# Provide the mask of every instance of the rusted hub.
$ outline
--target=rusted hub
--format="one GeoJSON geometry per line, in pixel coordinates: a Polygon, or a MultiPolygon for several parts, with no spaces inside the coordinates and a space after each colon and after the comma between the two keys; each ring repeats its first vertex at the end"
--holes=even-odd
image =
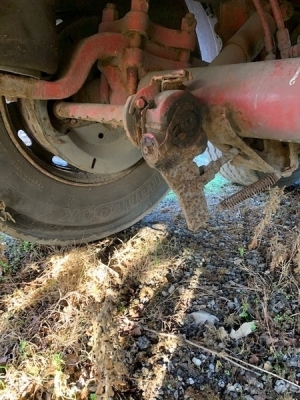
{"type": "Polygon", "coordinates": [[[202,110],[201,103],[191,94],[182,90],[169,90],[160,93],[152,100],[153,107],[140,111],[140,119],[133,132],[135,141],[142,133],[140,144],[144,158],[150,167],[158,169],[168,184],[178,196],[190,230],[196,231],[205,224],[207,211],[205,199],[203,192],[203,186],[206,181],[206,176],[200,177],[199,169],[192,159],[206,149],[207,141],[206,135],[202,128],[202,110]]]}
{"type": "Polygon", "coordinates": [[[179,148],[187,148],[193,145],[194,142],[201,136],[205,138],[204,132],[202,130],[201,123],[202,115],[202,111],[199,105],[199,102],[195,100],[195,98],[187,93],[185,93],[180,100],[176,102],[170,110],[168,114],[168,120],[169,124],[168,129],[168,133],[171,137],[171,141],[173,145],[179,148]]]}
{"type": "Polygon", "coordinates": [[[154,100],[155,108],[148,109],[146,113],[146,118],[145,129],[149,132],[153,133],[160,144],[167,142],[171,145],[181,149],[192,147],[197,141],[197,145],[206,147],[206,136],[202,128],[202,109],[198,100],[191,94],[182,90],[172,90],[163,92],[156,96],[154,100]]]}

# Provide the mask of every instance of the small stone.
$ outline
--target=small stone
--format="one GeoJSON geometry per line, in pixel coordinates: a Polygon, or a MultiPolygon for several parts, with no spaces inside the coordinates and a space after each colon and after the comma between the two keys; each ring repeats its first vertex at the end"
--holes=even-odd
{"type": "Polygon", "coordinates": [[[162,291],[162,296],[166,297],[167,295],[168,297],[169,293],[165,291],[162,291]]]}
{"type": "Polygon", "coordinates": [[[197,324],[202,324],[208,323],[212,325],[213,325],[220,320],[215,316],[204,311],[197,311],[199,312],[194,312],[190,314],[194,319],[197,324]]]}
{"type": "Polygon", "coordinates": [[[137,339],[137,343],[138,347],[142,350],[144,350],[150,347],[151,346],[151,342],[149,340],[146,336],[142,336],[137,339]]]}
{"type": "Polygon", "coordinates": [[[248,259],[247,262],[248,265],[256,267],[258,263],[257,264],[257,260],[253,259],[248,259]]]}
{"type": "Polygon", "coordinates": [[[175,285],[172,284],[169,288],[168,291],[169,294],[172,294],[175,290],[176,286],[175,288],[175,285]]]}
{"type": "Polygon", "coordinates": [[[231,385],[229,384],[226,389],[227,389],[228,392],[238,393],[242,393],[242,386],[240,384],[236,383],[233,385],[231,385]]]}
{"type": "Polygon", "coordinates": [[[275,385],[274,389],[278,394],[282,394],[286,392],[288,390],[288,386],[290,386],[285,383],[285,382],[281,380],[277,380],[275,383],[275,385]]]}
{"type": "Polygon", "coordinates": [[[218,386],[221,388],[224,388],[226,386],[226,382],[222,379],[221,378],[218,382],[218,386]]]}
{"type": "Polygon", "coordinates": [[[191,378],[188,378],[187,383],[187,384],[192,385],[196,382],[191,378]]]}
{"type": "Polygon", "coordinates": [[[233,261],[234,265],[240,266],[238,265],[241,265],[243,263],[243,259],[236,259],[233,261]]]}
{"type": "Polygon", "coordinates": [[[228,392],[234,392],[235,390],[235,385],[228,385],[226,389],[227,389],[228,392]]]}
{"type": "Polygon", "coordinates": [[[215,367],[214,364],[209,364],[209,369],[212,373],[213,372],[215,371],[215,367]]]}
{"type": "Polygon", "coordinates": [[[192,360],[192,361],[195,365],[199,367],[200,365],[201,367],[202,361],[199,359],[194,357],[192,360]]]}
{"type": "Polygon", "coordinates": [[[209,308],[214,308],[215,304],[216,304],[215,300],[212,300],[208,302],[207,305],[209,308]]]}
{"type": "Polygon", "coordinates": [[[299,366],[299,362],[298,358],[291,358],[293,359],[289,360],[289,362],[288,362],[291,367],[297,367],[299,366]]]}

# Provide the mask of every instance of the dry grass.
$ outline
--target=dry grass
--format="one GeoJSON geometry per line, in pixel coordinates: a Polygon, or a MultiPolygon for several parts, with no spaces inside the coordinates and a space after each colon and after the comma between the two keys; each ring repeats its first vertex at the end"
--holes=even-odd
{"type": "Polygon", "coordinates": [[[270,195],[268,200],[264,208],[263,213],[263,217],[259,224],[256,227],[250,244],[249,245],[249,250],[252,250],[258,246],[260,238],[261,238],[266,227],[270,225],[273,215],[276,214],[279,207],[280,201],[283,194],[283,188],[275,187],[270,190],[270,195]]]}
{"type": "MultiPolygon", "coordinates": [[[[219,296],[215,284],[226,276],[226,268],[220,268],[217,276],[205,269],[201,260],[191,262],[198,250],[196,245],[183,246],[173,235],[171,239],[165,231],[143,228],[136,234],[127,237],[123,234],[86,247],[47,250],[45,255],[37,248],[31,249],[32,259],[28,258],[22,269],[9,275],[4,269],[0,282],[0,400],[39,399],[118,400],[130,398],[130,393],[136,393],[136,398],[155,399],[159,390],[165,384],[169,366],[174,355],[184,357],[184,346],[176,338],[194,299],[210,298],[220,302],[228,300],[219,296]],[[137,373],[134,368],[135,363],[145,364],[145,352],[136,350],[134,356],[131,352],[144,327],[151,341],[150,368],[137,373]],[[159,332],[151,338],[151,332],[159,332]],[[191,275],[185,278],[187,270],[191,275]],[[172,289],[172,281],[177,283],[172,289]]],[[[245,284],[232,289],[244,304],[249,304],[249,313],[258,323],[257,341],[264,340],[264,345],[271,355],[279,354],[284,346],[290,350],[295,344],[294,338],[284,336],[284,324],[288,323],[294,331],[300,328],[299,314],[279,315],[277,322],[270,310],[277,293],[289,296],[300,303],[299,279],[300,263],[300,237],[297,229],[291,230],[282,240],[281,227],[271,223],[279,209],[282,192],[274,190],[256,230],[250,247],[258,246],[259,251],[265,255],[268,266],[267,271],[261,272],[249,267],[242,260],[240,267],[247,277],[245,284]]],[[[199,334],[203,349],[210,347],[212,354],[221,354],[217,344],[221,344],[220,328],[207,328],[204,337],[199,334]]],[[[253,344],[250,340],[234,350],[238,358],[231,357],[236,364],[233,374],[237,371],[241,357],[245,355],[246,367],[253,344]]],[[[195,399],[222,398],[211,390],[196,390],[190,387],[185,394],[195,399]]],[[[222,324],[227,329],[241,323],[239,312],[228,312],[222,316],[222,324]]],[[[286,371],[275,371],[277,376],[281,375],[291,381],[296,380],[286,371]]],[[[3,246],[0,250],[0,261],[9,264],[3,246]]],[[[169,375],[169,384],[175,387],[178,380],[169,375]]],[[[218,254],[214,262],[225,262],[218,254]]],[[[184,345],[189,346],[192,341],[186,340],[184,345]]],[[[224,352],[229,344],[224,340],[224,352]]],[[[294,398],[285,394],[284,399],[294,398]]],[[[259,368],[263,372],[263,363],[259,368]]]]}
{"type": "Polygon", "coordinates": [[[0,326],[0,338],[1,360],[5,367],[3,377],[5,388],[2,392],[3,399],[26,398],[26,396],[38,397],[45,393],[55,398],[75,396],[76,388],[68,384],[68,374],[77,370],[78,379],[90,383],[83,374],[93,374],[91,366],[87,362],[91,348],[87,340],[82,339],[92,337],[92,321],[97,314],[97,306],[104,299],[103,286],[107,282],[105,269],[100,267],[93,248],[87,252],[83,249],[73,249],[60,254],[49,256],[42,265],[33,264],[18,273],[14,279],[7,279],[1,285],[3,294],[1,299],[2,311],[0,326]]]}
{"type": "MultiPolygon", "coordinates": [[[[162,252],[166,255],[171,243],[164,243],[164,234],[152,235],[146,227],[124,244],[115,239],[104,241],[99,245],[64,250],[28,265],[22,269],[12,278],[8,275],[0,284],[1,295],[0,344],[0,379],[1,399],[8,400],[28,398],[81,399],[89,399],[90,393],[95,393],[98,399],[110,399],[116,389],[122,392],[129,388],[129,373],[124,361],[125,357],[120,345],[120,330],[133,332],[138,327],[128,320],[139,316],[139,311],[134,304],[128,304],[128,296],[142,284],[152,279],[164,282],[164,265],[157,264],[162,252]]],[[[149,301],[154,294],[152,290],[143,288],[140,294],[141,299],[149,301]]]]}
{"type": "Polygon", "coordinates": [[[10,213],[6,211],[6,206],[4,202],[2,201],[0,201],[0,221],[10,221],[15,222],[13,218],[10,214],[10,213]]]}

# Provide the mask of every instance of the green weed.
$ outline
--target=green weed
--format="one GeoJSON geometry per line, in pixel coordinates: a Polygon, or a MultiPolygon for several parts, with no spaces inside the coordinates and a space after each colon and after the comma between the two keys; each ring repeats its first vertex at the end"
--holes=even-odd
{"type": "Polygon", "coordinates": [[[243,258],[245,253],[245,251],[244,247],[238,247],[238,251],[241,258],[243,258]]]}
{"type": "Polygon", "coordinates": [[[28,345],[27,341],[23,340],[21,340],[19,346],[19,352],[23,359],[27,358],[28,354],[28,345]]]}
{"type": "Polygon", "coordinates": [[[62,371],[64,363],[64,360],[62,358],[60,353],[56,353],[55,355],[54,353],[53,360],[53,366],[57,369],[55,370],[62,371]]]}
{"type": "Polygon", "coordinates": [[[250,317],[250,315],[248,311],[249,309],[249,304],[246,302],[244,302],[241,307],[241,311],[239,315],[240,317],[246,319],[247,321],[250,317]]]}

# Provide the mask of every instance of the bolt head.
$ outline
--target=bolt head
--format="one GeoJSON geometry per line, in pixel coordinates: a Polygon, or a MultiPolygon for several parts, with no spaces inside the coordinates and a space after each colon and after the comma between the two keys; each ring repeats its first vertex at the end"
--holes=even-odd
{"type": "Polygon", "coordinates": [[[142,98],[140,98],[136,100],[135,105],[137,109],[142,110],[146,105],[146,101],[142,98]]]}
{"type": "Polygon", "coordinates": [[[187,31],[185,32],[191,33],[195,31],[197,22],[193,13],[187,13],[183,19],[182,18],[181,29],[183,31],[187,31]]]}
{"type": "Polygon", "coordinates": [[[118,19],[118,12],[116,9],[116,8],[115,4],[109,3],[108,3],[103,11],[102,18],[102,22],[112,22],[118,19]]]}

